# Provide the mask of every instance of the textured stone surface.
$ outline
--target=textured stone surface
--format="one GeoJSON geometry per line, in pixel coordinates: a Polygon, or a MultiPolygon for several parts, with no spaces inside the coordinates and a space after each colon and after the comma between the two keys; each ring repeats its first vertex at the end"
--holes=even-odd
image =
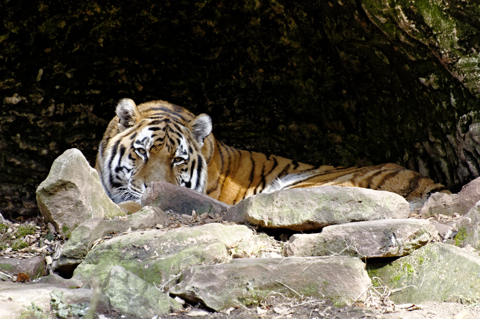
{"type": "Polygon", "coordinates": [[[391,218],[406,218],[409,213],[409,205],[404,198],[394,193],[358,188],[334,186],[324,186],[312,188],[283,190],[269,194],[259,194],[246,199],[229,209],[224,217],[224,220],[236,222],[246,222],[268,228],[286,228],[299,231],[318,229],[329,225],[345,223],[355,221],[361,221],[391,218]]]}
{"type": "Polygon", "coordinates": [[[0,259],[0,270],[3,270],[10,274],[16,275],[19,273],[25,273],[29,276],[30,280],[38,279],[46,274],[46,264],[44,256],[37,256],[30,258],[25,259],[11,258],[4,258],[0,259]]]}
{"type": "Polygon", "coordinates": [[[321,233],[313,234],[294,234],[289,241],[284,247],[288,256],[301,256],[299,257],[337,255],[372,258],[375,257],[398,257],[407,255],[429,242],[435,240],[439,240],[438,233],[434,227],[428,220],[406,219],[398,219],[396,220],[381,220],[360,222],[329,226],[323,228],[321,233]]]}
{"type": "Polygon", "coordinates": [[[182,277],[179,284],[170,289],[170,292],[192,302],[200,301],[208,307],[218,311],[243,305],[255,305],[261,300],[274,292],[294,297],[299,295],[330,299],[337,305],[351,304],[357,300],[365,300],[363,293],[371,283],[370,279],[364,269],[366,265],[358,259],[349,257],[337,257],[293,258],[275,258],[237,259],[228,264],[211,265],[190,267],[182,272],[182,277]]]}
{"type": "Polygon", "coordinates": [[[142,206],[150,205],[151,206],[158,207],[165,211],[170,210],[179,214],[183,214],[192,215],[192,211],[195,210],[197,214],[210,213],[218,213],[222,214],[231,206],[214,199],[213,199],[202,193],[183,187],[164,182],[152,182],[147,188],[142,197],[142,206]]]}
{"type": "Polygon", "coordinates": [[[89,218],[98,217],[99,218],[126,215],[121,209],[109,199],[100,182],[97,171],[90,167],[87,161],[81,152],[76,149],[71,149],[66,151],[54,161],[48,176],[37,188],[37,200],[40,211],[46,220],[52,223],[59,232],[68,237],[75,228],[81,223],[89,218]]]}
{"type": "Polygon", "coordinates": [[[430,196],[420,211],[420,214],[426,216],[431,216],[437,214],[441,214],[451,216],[455,214],[462,215],[467,214],[472,207],[480,200],[480,179],[475,179],[463,187],[458,194],[453,194],[435,193],[430,196]]]}
{"type": "Polygon", "coordinates": [[[467,214],[461,219],[456,223],[455,227],[458,232],[455,237],[454,240],[456,246],[463,247],[470,245],[476,249],[480,249],[480,201],[474,206],[473,206],[467,214]]]}
{"type": "MultiPolygon", "coordinates": [[[[74,304],[90,302],[92,290],[83,288],[77,289],[72,289],[60,287],[54,285],[42,283],[28,284],[20,284],[9,282],[4,282],[0,281],[0,318],[4,319],[19,318],[22,312],[33,303],[46,312],[50,311],[51,293],[56,290],[62,293],[64,299],[67,304],[74,304]]],[[[107,297],[103,293],[100,297],[97,313],[108,313],[110,310],[110,303],[107,297]]]]}
{"type": "Polygon", "coordinates": [[[423,247],[409,255],[401,258],[381,268],[369,270],[369,274],[380,278],[386,286],[399,290],[389,297],[396,303],[420,303],[424,301],[435,301],[476,302],[480,301],[480,256],[449,244],[433,243],[423,247]]]}
{"type": "Polygon", "coordinates": [[[154,207],[146,206],[138,212],[125,217],[106,220],[99,218],[90,218],[79,225],[72,233],[69,239],[64,246],[61,252],[58,261],[53,265],[57,270],[66,273],[71,273],[76,266],[81,262],[91,248],[95,241],[111,233],[116,234],[124,232],[129,229],[133,231],[146,228],[153,228],[157,225],[165,225],[168,218],[162,210],[154,207]]]}
{"type": "Polygon", "coordinates": [[[223,262],[230,259],[227,247],[234,247],[238,242],[251,240],[254,236],[253,232],[245,226],[235,225],[227,226],[220,224],[208,224],[203,226],[189,227],[184,227],[168,230],[154,230],[138,231],[113,238],[98,245],[89,252],[81,264],[75,269],[74,278],[85,280],[96,274],[103,281],[112,267],[118,265],[123,267],[150,283],[165,284],[182,270],[193,265],[223,262]]]}
{"type": "Polygon", "coordinates": [[[134,274],[119,266],[114,266],[110,271],[108,276],[104,284],[104,292],[110,299],[112,306],[123,314],[130,315],[141,318],[151,318],[155,316],[160,316],[168,314],[173,310],[181,309],[182,305],[177,302],[166,294],[161,292],[155,287],[134,274]]]}

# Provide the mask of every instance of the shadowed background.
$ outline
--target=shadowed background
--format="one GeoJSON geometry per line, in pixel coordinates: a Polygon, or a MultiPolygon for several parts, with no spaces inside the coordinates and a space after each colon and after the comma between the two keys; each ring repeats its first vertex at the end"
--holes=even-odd
{"type": "Polygon", "coordinates": [[[476,6],[458,1],[400,1],[391,4],[373,0],[319,1],[133,1],[115,2],[86,0],[75,2],[31,0],[5,1],[0,4],[0,98],[0,212],[6,217],[37,215],[35,189],[47,175],[53,160],[67,149],[74,147],[81,150],[93,166],[98,144],[119,99],[127,97],[139,103],[160,98],[185,107],[195,113],[208,113],[213,119],[215,137],[239,148],[275,154],[309,163],[351,166],[393,162],[421,172],[455,190],[479,174],[480,142],[479,105],[479,43],[480,13],[476,6]]]}

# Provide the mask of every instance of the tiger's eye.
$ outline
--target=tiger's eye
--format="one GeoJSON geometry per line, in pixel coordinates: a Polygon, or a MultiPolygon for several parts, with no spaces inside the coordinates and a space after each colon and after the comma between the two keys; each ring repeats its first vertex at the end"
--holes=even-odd
{"type": "Polygon", "coordinates": [[[179,164],[186,161],[185,160],[185,159],[181,157],[175,157],[173,161],[174,164],[179,164]]]}
{"type": "Polygon", "coordinates": [[[138,149],[137,151],[143,155],[147,154],[146,153],[145,149],[138,149]]]}

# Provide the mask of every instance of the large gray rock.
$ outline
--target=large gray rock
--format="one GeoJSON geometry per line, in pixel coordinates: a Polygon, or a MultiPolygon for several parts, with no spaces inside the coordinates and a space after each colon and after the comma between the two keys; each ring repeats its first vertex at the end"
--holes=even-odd
{"type": "Polygon", "coordinates": [[[114,266],[110,271],[104,285],[104,292],[110,299],[111,305],[123,314],[130,315],[141,318],[151,318],[157,315],[165,315],[171,312],[171,310],[177,310],[182,308],[182,305],[144,280],[120,266],[114,266]]]}
{"type": "Polygon", "coordinates": [[[429,242],[435,240],[439,240],[438,233],[433,225],[427,220],[409,219],[399,219],[395,220],[382,220],[359,222],[324,227],[321,233],[309,234],[296,234],[292,236],[289,241],[284,247],[285,251],[288,256],[297,256],[301,257],[312,256],[319,256],[338,255],[358,257],[397,257],[406,255],[419,248],[429,242]]]}
{"type": "Polygon", "coordinates": [[[61,252],[58,260],[55,265],[56,270],[68,273],[72,271],[77,265],[81,263],[84,258],[95,242],[99,239],[109,234],[118,234],[130,230],[134,231],[139,229],[152,228],[159,224],[163,226],[167,223],[168,219],[167,214],[158,208],[147,206],[142,209],[138,212],[124,217],[107,220],[100,218],[92,218],[85,221],[78,226],[72,233],[69,239],[66,243],[61,252]]]}
{"type": "Polygon", "coordinates": [[[210,197],[197,191],[165,182],[153,182],[149,184],[142,197],[142,206],[150,205],[151,206],[158,207],[165,211],[171,210],[176,213],[181,214],[192,215],[192,209],[198,214],[209,213],[218,213],[222,214],[231,206],[210,197]]]}
{"type": "Polygon", "coordinates": [[[349,257],[324,257],[302,258],[290,257],[292,258],[275,258],[237,259],[228,264],[223,264],[191,267],[183,271],[180,283],[172,288],[169,292],[192,302],[202,302],[208,307],[218,311],[232,307],[254,305],[274,292],[290,296],[311,296],[323,299],[331,299],[337,306],[351,304],[357,300],[362,301],[366,299],[364,293],[371,283],[366,271],[364,263],[358,259],[349,257]]]}
{"type": "Polygon", "coordinates": [[[94,275],[98,276],[103,281],[112,267],[118,265],[123,267],[150,283],[163,285],[171,281],[181,270],[194,265],[222,262],[230,259],[228,248],[234,247],[240,242],[253,240],[255,236],[251,230],[244,226],[238,225],[227,226],[214,223],[195,227],[182,227],[170,230],[155,230],[139,231],[110,239],[98,245],[88,253],[84,260],[74,271],[74,278],[84,281],[94,275]]]}
{"type": "Polygon", "coordinates": [[[241,223],[246,222],[268,228],[286,228],[299,231],[319,229],[329,225],[346,223],[354,221],[361,221],[394,218],[407,218],[409,211],[409,204],[404,198],[394,193],[360,188],[333,186],[323,186],[321,187],[283,190],[269,194],[259,194],[245,199],[229,209],[224,217],[224,220],[241,223]]]}
{"type": "Polygon", "coordinates": [[[477,178],[461,188],[463,189],[457,194],[435,193],[431,195],[420,210],[420,214],[426,216],[431,216],[437,214],[441,214],[449,216],[452,216],[456,213],[460,215],[464,215],[468,213],[471,208],[480,200],[480,178],[477,178]]]}
{"type": "Polygon", "coordinates": [[[87,219],[97,217],[101,218],[125,215],[118,205],[112,202],[104,190],[100,182],[97,171],[89,166],[88,162],[80,151],[76,149],[69,149],[60,156],[53,162],[49,175],[37,188],[37,202],[39,209],[45,220],[51,222],[60,233],[68,237],[77,226],[87,219]]]}
{"type": "Polygon", "coordinates": [[[476,249],[480,249],[480,201],[475,204],[465,216],[458,221],[455,227],[457,231],[457,233],[454,239],[456,246],[463,247],[470,245],[476,249]]]}
{"type": "Polygon", "coordinates": [[[24,273],[28,275],[31,281],[43,276],[46,274],[46,264],[44,256],[36,256],[34,257],[25,259],[11,258],[4,258],[0,259],[0,270],[1,270],[13,275],[16,275],[20,273],[24,273]]]}
{"type": "Polygon", "coordinates": [[[369,269],[370,277],[379,277],[385,285],[397,291],[389,297],[396,303],[420,303],[424,301],[434,301],[477,302],[480,298],[480,256],[455,246],[439,243],[431,243],[417,250],[408,256],[400,258],[385,266],[377,269],[369,269]]]}
{"type": "MultiPolygon", "coordinates": [[[[19,284],[11,282],[4,282],[0,281],[0,319],[20,318],[20,315],[33,303],[46,313],[50,312],[50,308],[51,294],[55,291],[62,294],[66,304],[77,304],[90,302],[92,294],[92,290],[83,288],[77,289],[72,289],[60,287],[54,285],[42,283],[28,284],[19,284]]],[[[109,300],[105,295],[101,294],[99,300],[99,304],[97,310],[98,313],[108,313],[110,310],[110,304],[109,300]]]]}

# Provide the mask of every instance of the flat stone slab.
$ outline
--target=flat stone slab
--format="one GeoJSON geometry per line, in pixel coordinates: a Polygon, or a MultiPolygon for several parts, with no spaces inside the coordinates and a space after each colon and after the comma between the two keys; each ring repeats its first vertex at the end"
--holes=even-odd
{"type": "MultiPolygon", "coordinates": [[[[67,304],[89,303],[92,295],[92,289],[72,289],[60,287],[54,285],[42,283],[33,283],[23,284],[8,282],[4,282],[0,281],[0,318],[19,318],[23,311],[30,307],[32,302],[46,313],[50,312],[50,307],[51,295],[53,291],[57,291],[61,293],[64,299],[67,304]]],[[[100,295],[99,305],[97,309],[97,313],[107,313],[111,310],[109,300],[104,294],[100,295]]]]}
{"type": "Polygon", "coordinates": [[[321,233],[309,234],[296,234],[290,237],[289,241],[284,247],[287,256],[297,256],[301,257],[312,256],[322,256],[337,255],[372,258],[373,257],[398,257],[407,255],[433,240],[439,240],[438,233],[433,225],[428,220],[408,219],[396,219],[394,220],[380,220],[360,222],[328,226],[324,228],[321,233]]]}
{"type": "Polygon", "coordinates": [[[182,272],[180,283],[170,289],[170,293],[192,302],[202,302],[208,307],[217,311],[233,307],[254,305],[271,294],[278,293],[288,296],[311,296],[323,299],[330,299],[338,306],[351,304],[357,300],[362,301],[366,299],[364,294],[371,282],[365,270],[365,265],[360,259],[349,257],[317,257],[305,258],[291,257],[289,258],[271,258],[237,259],[228,264],[222,264],[190,267],[182,272]]]}
{"type": "Polygon", "coordinates": [[[471,303],[480,301],[480,257],[476,254],[452,245],[439,243],[431,243],[417,250],[405,257],[400,258],[385,266],[374,269],[370,268],[368,272],[371,277],[379,277],[383,283],[395,291],[389,298],[397,304],[402,303],[420,303],[426,301],[471,303]]]}
{"type": "Polygon", "coordinates": [[[88,280],[94,274],[103,282],[113,266],[121,266],[149,283],[155,283],[159,285],[173,284],[175,276],[184,269],[194,265],[224,262],[230,260],[229,248],[234,247],[240,243],[255,240],[253,231],[242,225],[226,225],[214,223],[205,225],[192,227],[184,227],[168,230],[153,230],[139,231],[110,239],[98,245],[89,252],[81,264],[75,269],[73,277],[82,281],[88,280]]]}
{"type": "Polygon", "coordinates": [[[270,194],[258,194],[243,200],[229,209],[224,217],[224,220],[240,223],[246,222],[268,228],[285,228],[298,231],[315,230],[330,225],[359,221],[399,218],[407,218],[409,213],[409,204],[403,197],[390,192],[351,187],[329,186],[322,186],[313,188],[291,189],[274,192],[270,194]]]}
{"type": "Polygon", "coordinates": [[[197,214],[210,213],[219,213],[223,215],[231,206],[207,196],[207,195],[194,190],[164,182],[153,182],[149,184],[142,197],[142,206],[151,206],[158,207],[165,211],[171,210],[176,213],[181,214],[192,215],[193,209],[197,214]]]}
{"type": "Polygon", "coordinates": [[[11,258],[4,258],[0,259],[0,269],[12,275],[16,275],[20,273],[24,273],[28,275],[31,281],[45,275],[46,271],[46,264],[44,256],[37,256],[30,258],[25,259],[11,258]]]}

